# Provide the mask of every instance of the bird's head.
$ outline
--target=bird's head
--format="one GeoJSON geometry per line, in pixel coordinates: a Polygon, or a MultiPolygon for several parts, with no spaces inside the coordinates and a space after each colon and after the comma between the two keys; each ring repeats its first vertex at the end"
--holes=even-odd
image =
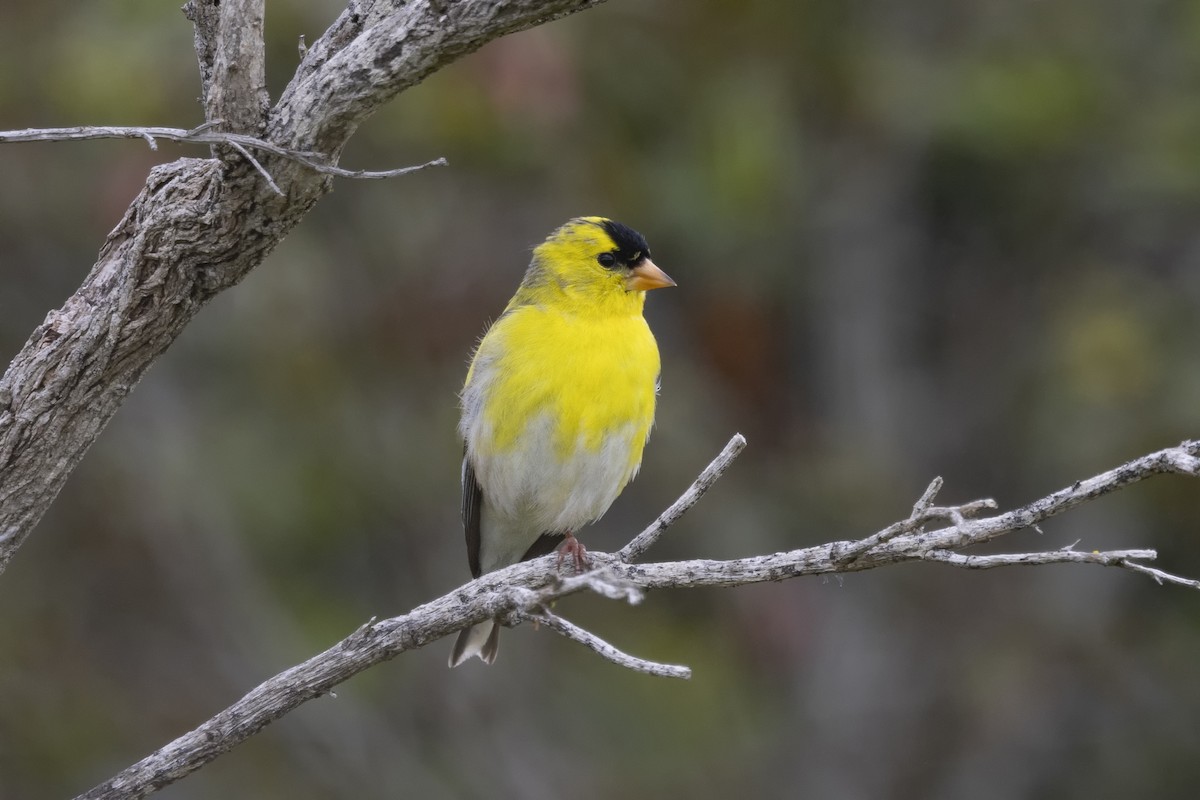
{"type": "Polygon", "coordinates": [[[533,258],[525,284],[530,289],[553,286],[576,298],[596,303],[634,301],[640,302],[646,290],[674,286],[675,282],[651,260],[649,246],[642,235],[624,224],[601,217],[580,217],[571,220],[559,228],[534,250],[533,258]]]}

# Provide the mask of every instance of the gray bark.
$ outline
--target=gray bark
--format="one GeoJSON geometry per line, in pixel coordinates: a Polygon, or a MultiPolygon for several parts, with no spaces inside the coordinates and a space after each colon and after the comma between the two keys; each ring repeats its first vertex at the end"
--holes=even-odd
{"type": "Polygon", "coordinates": [[[936,478],[906,518],[858,541],[829,543],[780,553],[724,561],[702,560],[634,564],[718,480],[746,443],[738,434],[675,503],[617,554],[589,553],[592,570],[566,579],[558,573],[554,554],[518,564],[482,576],[401,616],[367,623],[331,648],[267,680],[217,715],[82,795],[76,800],[120,800],[142,797],[193,772],[309,700],[320,697],[363,670],[490,618],[512,625],[534,620],[622,666],[662,677],[688,678],[690,669],[637,659],[547,611],[556,600],[584,590],[637,604],[650,589],[734,586],[813,575],[844,574],[900,563],[931,562],[973,569],[1072,563],[1112,567],[1146,575],[1159,582],[1200,590],[1200,581],[1167,573],[1143,562],[1155,560],[1155,550],[1076,551],[1070,547],[1042,552],[972,555],[957,552],[1037,524],[1077,506],[1156,475],[1172,474],[1200,478],[1200,441],[1189,441],[1136,459],[1007,512],[978,516],[997,507],[990,499],[943,507],[932,505],[942,480],[936,478]]]}
{"type": "MultiPolygon", "coordinates": [[[[101,248],[98,259],[79,290],[37,327],[0,380],[0,569],[1,573],[62,488],[63,484],[148,367],[161,355],[208,300],[235,284],[260,263],[330,188],[331,179],[292,159],[266,155],[261,161],[283,193],[276,195],[256,168],[234,149],[217,146],[219,159],[187,158],[153,168],[145,186],[101,248]]],[[[259,135],[288,150],[319,152],[335,162],[350,135],[376,108],[445,65],[497,37],[599,4],[602,0],[468,0],[457,2],[353,2],[306,54],[278,103],[269,109],[263,79],[263,0],[191,0],[184,9],[194,24],[207,119],[236,134],[259,135]]]]}

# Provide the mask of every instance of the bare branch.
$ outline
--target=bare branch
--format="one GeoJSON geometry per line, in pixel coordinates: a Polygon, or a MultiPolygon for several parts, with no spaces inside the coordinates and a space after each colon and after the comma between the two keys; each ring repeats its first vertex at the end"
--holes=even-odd
{"type": "Polygon", "coordinates": [[[960,506],[944,507],[935,507],[930,504],[942,485],[942,478],[936,477],[914,505],[912,513],[909,517],[855,543],[834,559],[840,564],[848,564],[879,545],[900,536],[922,529],[928,522],[936,520],[948,520],[957,525],[984,510],[997,508],[995,501],[990,499],[977,500],[960,506]]]}
{"type": "MultiPolygon", "coordinates": [[[[1036,526],[1040,522],[1057,515],[1078,505],[1152,476],[1162,474],[1177,474],[1200,477],[1200,440],[1183,441],[1179,446],[1158,451],[1134,460],[1101,474],[1076,483],[1018,509],[997,516],[973,520],[965,519],[949,527],[926,535],[935,539],[948,541],[948,545],[934,545],[930,547],[960,547],[984,542],[1008,532],[1036,526]]],[[[957,507],[963,517],[970,517],[979,508],[979,502],[957,507]]]]}
{"type": "Polygon", "coordinates": [[[636,582],[629,580],[613,570],[598,566],[584,573],[563,579],[556,572],[552,577],[553,586],[565,596],[586,589],[608,599],[623,600],[632,605],[640,604],[644,598],[644,591],[636,582]]]}
{"type": "Polygon", "coordinates": [[[1148,575],[1160,585],[1169,583],[1189,588],[1200,589],[1200,580],[1190,579],[1175,575],[1143,564],[1139,564],[1131,561],[1124,561],[1119,565],[1126,569],[1148,575]]]}
{"type": "Polygon", "coordinates": [[[477,0],[471,2],[387,3],[352,3],[321,38],[313,43],[271,115],[267,139],[276,140],[280,135],[296,147],[335,152],[362,120],[395,95],[421,81],[447,61],[472,52],[491,39],[597,6],[605,0],[509,0],[501,3],[477,0]]]}
{"type": "Polygon", "coordinates": [[[1129,559],[1152,560],[1157,559],[1157,551],[1150,549],[1107,551],[1081,551],[1065,548],[1053,551],[1015,554],[968,555],[945,550],[932,550],[920,555],[921,560],[945,563],[967,569],[988,569],[1010,566],[1044,565],[1058,563],[1079,563],[1128,568],[1129,559]]]}
{"type": "Polygon", "coordinates": [[[562,618],[548,612],[531,615],[528,618],[542,624],[569,639],[587,647],[602,657],[622,667],[654,676],[687,679],[691,678],[692,672],[690,668],[685,666],[663,664],[642,659],[626,654],[595,635],[562,618]]]}
{"type": "Polygon", "coordinates": [[[919,499],[914,504],[910,518],[914,517],[918,517],[931,507],[934,499],[945,483],[940,476],[936,476],[930,483],[919,499]]]}
{"type": "Polygon", "coordinates": [[[234,132],[261,133],[265,128],[270,101],[266,86],[264,36],[265,0],[221,0],[212,79],[206,98],[206,119],[223,119],[234,132]]]}
{"type": "Polygon", "coordinates": [[[181,9],[194,26],[194,44],[201,75],[202,93],[207,119],[223,119],[237,132],[261,133],[265,125],[269,99],[265,83],[264,24],[264,0],[190,0],[181,9]]]}
{"type": "Polygon", "coordinates": [[[232,142],[232,147],[246,159],[261,174],[275,194],[282,197],[284,194],[271,176],[261,164],[245,147],[238,143],[232,142]]]}
{"type": "Polygon", "coordinates": [[[1200,590],[1200,581],[1181,577],[1134,561],[1139,560],[1155,560],[1158,552],[1150,549],[1082,552],[1066,548],[1054,551],[1017,554],[980,555],[966,555],[945,550],[929,551],[921,556],[921,560],[936,561],[968,569],[990,569],[996,567],[1038,565],[1057,563],[1087,563],[1120,568],[1150,576],[1160,585],[1167,583],[1200,590]]]}
{"type": "Polygon", "coordinates": [[[649,526],[618,552],[618,556],[622,562],[631,562],[636,560],[655,544],[668,527],[685,514],[708,490],[723,474],[746,446],[746,439],[738,432],[729,441],[718,456],[704,469],[700,475],[678,500],[667,509],[649,526]]]}
{"type": "MultiPolygon", "coordinates": [[[[637,603],[642,595],[640,588],[623,577],[597,571],[562,579],[555,569],[553,555],[488,574],[403,616],[377,622],[370,620],[336,645],[266,681],[216,716],[100,785],[79,796],[76,800],[126,800],[143,797],[193,772],[308,700],[330,693],[334,687],[367,668],[489,618],[521,620],[539,617],[555,600],[587,589],[611,598],[637,603]]],[[[573,625],[568,627],[579,634],[573,637],[564,626],[558,631],[593,648],[595,639],[573,625]]],[[[660,673],[679,677],[678,668],[655,664],[660,673]]],[[[651,664],[625,655],[608,645],[612,655],[623,656],[631,664],[651,664]]]]}
{"type": "Polygon", "coordinates": [[[382,171],[350,170],[325,163],[322,153],[292,150],[255,137],[242,134],[217,132],[211,129],[223,124],[224,120],[216,119],[190,130],[161,127],[84,126],[44,129],[29,129],[0,132],[0,144],[10,143],[88,140],[110,138],[140,138],[146,141],[153,150],[157,150],[157,138],[165,139],[182,143],[227,145],[241,152],[256,169],[267,178],[276,194],[282,194],[278,187],[262,167],[246,150],[250,149],[259,150],[299,163],[317,173],[351,179],[384,179],[402,176],[433,166],[444,166],[448,163],[443,157],[418,165],[382,171]]]}
{"type": "Polygon", "coordinates": [[[617,554],[589,553],[596,570],[564,578],[555,570],[556,556],[550,555],[490,573],[404,615],[379,622],[371,620],[332,648],[266,681],[223,712],[79,798],[93,800],[141,797],[195,770],[306,701],[330,692],[337,684],[382,661],[488,619],[499,619],[511,625],[534,619],[620,665],[651,674],[682,678],[691,674],[686,667],[660,664],[625,654],[598,637],[548,612],[550,604],[573,593],[588,591],[636,604],[649,589],[739,585],[811,575],[860,571],[897,563],[932,561],[970,569],[1069,563],[1115,567],[1145,574],[1159,580],[1200,590],[1200,581],[1177,577],[1137,562],[1156,558],[1155,550],[1143,549],[1091,552],[1066,548],[1040,553],[970,555],[953,552],[971,544],[1020,529],[1077,504],[1157,474],[1178,473],[1200,478],[1200,442],[1188,442],[1135,460],[1006,514],[975,520],[966,518],[981,509],[980,501],[938,509],[931,505],[940,483],[932,483],[907,518],[855,543],[837,542],[770,555],[724,561],[700,560],[644,564],[629,563],[624,556],[636,541],[653,541],[711,486],[746,443],[738,434],[686,492],[651,526],[617,554]],[[914,519],[959,519],[955,525],[932,532],[918,531],[914,519]],[[874,544],[847,562],[846,554],[866,541],[874,544]],[[895,535],[898,525],[909,532],[895,535]]]}
{"type": "Polygon", "coordinates": [[[210,86],[213,78],[216,44],[220,21],[220,4],[211,0],[188,0],[181,9],[187,19],[193,23],[194,46],[200,73],[202,94],[201,98],[207,109],[210,86]]]}

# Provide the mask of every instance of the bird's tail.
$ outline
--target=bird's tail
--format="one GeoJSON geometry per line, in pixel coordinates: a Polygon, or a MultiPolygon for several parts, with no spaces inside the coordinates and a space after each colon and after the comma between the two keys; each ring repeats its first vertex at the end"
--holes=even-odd
{"type": "Polygon", "coordinates": [[[471,657],[476,656],[489,665],[493,663],[498,651],[498,639],[500,627],[496,621],[490,620],[473,627],[462,630],[458,636],[448,662],[451,668],[458,666],[471,657]]]}

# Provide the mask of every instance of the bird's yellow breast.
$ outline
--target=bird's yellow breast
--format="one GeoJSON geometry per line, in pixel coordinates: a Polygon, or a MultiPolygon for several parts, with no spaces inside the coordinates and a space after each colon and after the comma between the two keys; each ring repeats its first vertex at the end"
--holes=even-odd
{"type": "Polygon", "coordinates": [[[550,418],[554,455],[564,461],[578,451],[599,452],[614,435],[628,440],[628,445],[617,448],[624,452],[628,479],[639,463],[654,415],[656,384],[660,366],[657,346],[637,304],[636,314],[582,314],[536,305],[513,307],[488,333],[477,352],[467,379],[468,392],[474,381],[487,381],[480,409],[487,435],[472,444],[483,454],[505,452],[520,447],[530,421],[550,418]]]}

